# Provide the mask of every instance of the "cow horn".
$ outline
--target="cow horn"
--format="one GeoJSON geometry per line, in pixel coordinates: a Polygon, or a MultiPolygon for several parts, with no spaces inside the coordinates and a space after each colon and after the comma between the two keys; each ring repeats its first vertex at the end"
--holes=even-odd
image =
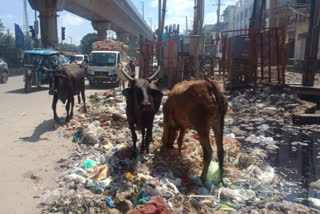
{"type": "Polygon", "coordinates": [[[160,67],[159,65],[156,71],[153,75],[148,78],[149,81],[151,81],[157,76],[160,71],[160,67]]]}
{"type": "Polygon", "coordinates": [[[135,79],[131,77],[124,71],[123,67],[120,69],[123,74],[129,81],[133,81],[135,79]]]}

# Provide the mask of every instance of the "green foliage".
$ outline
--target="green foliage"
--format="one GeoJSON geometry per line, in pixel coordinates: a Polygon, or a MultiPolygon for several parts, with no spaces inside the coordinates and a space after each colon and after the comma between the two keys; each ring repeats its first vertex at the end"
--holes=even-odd
{"type": "Polygon", "coordinates": [[[63,50],[66,51],[71,52],[76,52],[74,53],[79,52],[80,52],[80,46],[77,46],[73,44],[64,43],[63,46],[63,50]]]}
{"type": "Polygon", "coordinates": [[[83,54],[89,54],[91,52],[92,48],[92,43],[96,41],[97,41],[97,34],[95,33],[89,33],[85,35],[81,40],[81,50],[83,54]]]}
{"type": "Polygon", "coordinates": [[[0,18],[0,36],[2,34],[5,29],[5,28],[0,18]]]}
{"type": "Polygon", "coordinates": [[[10,31],[5,32],[5,28],[0,18],[0,57],[2,58],[8,63],[9,67],[16,66],[19,64],[19,55],[21,55],[21,49],[20,51],[17,47],[16,49],[15,38],[8,32],[10,31]]]}

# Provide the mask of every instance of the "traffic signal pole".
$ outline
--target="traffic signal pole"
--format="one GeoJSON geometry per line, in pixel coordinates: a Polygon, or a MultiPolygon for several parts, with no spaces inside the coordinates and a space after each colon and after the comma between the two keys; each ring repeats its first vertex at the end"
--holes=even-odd
{"type": "Polygon", "coordinates": [[[61,46],[60,51],[63,51],[63,42],[65,39],[65,27],[61,27],[61,46]]]}
{"type": "Polygon", "coordinates": [[[34,48],[38,48],[39,46],[38,36],[39,32],[38,22],[36,14],[36,9],[35,11],[35,16],[34,27],[35,35],[34,48]]]}

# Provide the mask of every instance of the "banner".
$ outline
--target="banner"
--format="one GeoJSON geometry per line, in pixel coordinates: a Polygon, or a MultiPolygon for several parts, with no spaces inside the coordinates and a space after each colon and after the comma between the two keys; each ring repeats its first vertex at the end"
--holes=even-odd
{"type": "Polygon", "coordinates": [[[15,24],[15,31],[16,47],[18,48],[22,48],[23,50],[24,46],[24,35],[20,27],[18,26],[20,25],[15,24]]]}

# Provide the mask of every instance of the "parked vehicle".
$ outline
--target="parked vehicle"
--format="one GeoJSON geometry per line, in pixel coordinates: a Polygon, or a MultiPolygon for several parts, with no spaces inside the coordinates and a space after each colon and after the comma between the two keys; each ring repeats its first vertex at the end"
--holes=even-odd
{"type": "Polygon", "coordinates": [[[24,66],[24,71],[25,92],[29,92],[33,85],[34,86],[40,87],[41,85],[49,83],[50,72],[54,72],[58,69],[60,65],[69,64],[69,59],[59,54],[59,52],[55,50],[41,49],[43,50],[28,50],[24,51],[24,58],[23,62],[24,66]],[[56,67],[53,67],[53,61],[56,65],[56,67]]]}
{"type": "Polygon", "coordinates": [[[0,58],[0,83],[6,83],[8,80],[8,74],[9,70],[8,69],[8,65],[4,60],[0,58]]]}
{"type": "Polygon", "coordinates": [[[156,57],[153,57],[152,67],[153,66],[155,68],[159,67],[158,66],[158,61],[156,57]]]}
{"type": "Polygon", "coordinates": [[[80,54],[76,54],[78,55],[75,55],[75,59],[77,64],[81,65],[84,59],[84,55],[80,54]]]}
{"type": "Polygon", "coordinates": [[[126,54],[127,50],[127,46],[120,42],[115,41],[111,40],[106,40],[104,41],[98,41],[93,43],[93,51],[89,55],[89,60],[87,73],[87,77],[89,81],[90,86],[94,86],[98,84],[105,83],[110,83],[112,84],[117,83],[118,79],[117,73],[118,63],[125,62],[127,57],[126,54]]]}

